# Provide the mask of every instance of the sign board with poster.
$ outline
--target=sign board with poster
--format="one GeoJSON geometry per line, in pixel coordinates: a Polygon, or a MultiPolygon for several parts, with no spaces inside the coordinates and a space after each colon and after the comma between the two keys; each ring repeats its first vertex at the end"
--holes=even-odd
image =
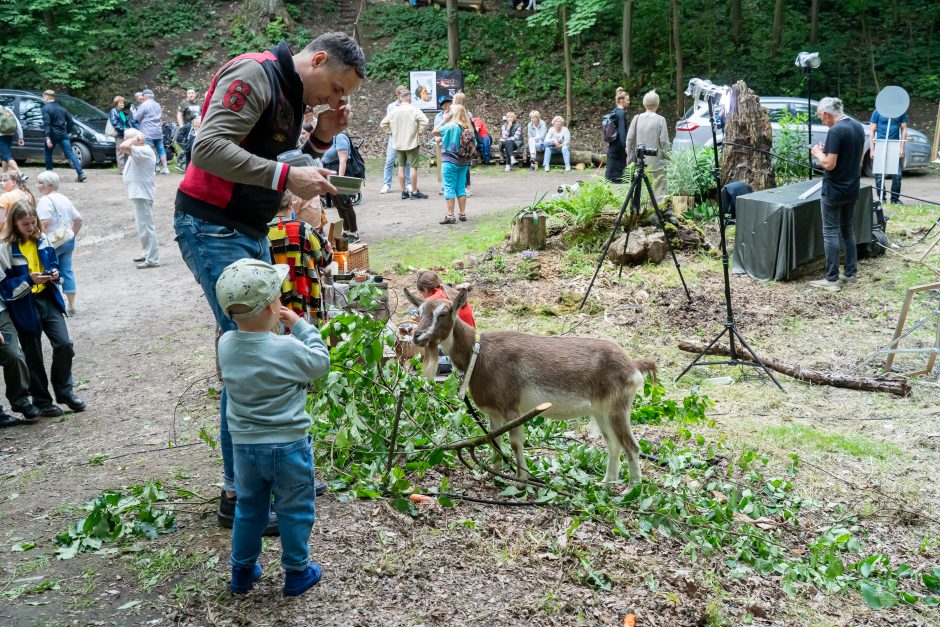
{"type": "Polygon", "coordinates": [[[432,71],[412,71],[410,74],[410,89],[412,96],[412,101],[418,108],[432,110],[436,108],[437,95],[436,82],[436,72],[432,71]]]}
{"type": "Polygon", "coordinates": [[[464,76],[462,70],[445,70],[441,71],[410,71],[410,87],[413,98],[413,103],[421,109],[430,110],[438,110],[437,102],[439,98],[446,95],[452,98],[458,91],[462,91],[464,86],[464,76]]]}

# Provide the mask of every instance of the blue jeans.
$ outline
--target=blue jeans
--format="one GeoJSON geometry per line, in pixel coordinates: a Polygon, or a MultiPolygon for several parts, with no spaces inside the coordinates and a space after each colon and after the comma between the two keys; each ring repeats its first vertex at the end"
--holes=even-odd
{"type": "Polygon", "coordinates": [[[483,165],[484,164],[489,164],[491,160],[491,148],[492,138],[488,135],[485,137],[481,137],[479,140],[478,145],[483,165]]]}
{"type": "Polygon", "coordinates": [[[60,267],[60,273],[62,277],[62,291],[66,294],[74,294],[76,291],[76,286],[73,269],[73,254],[75,246],[75,238],[55,249],[56,254],[60,267]]]}
{"type": "MultiPolygon", "coordinates": [[[[174,219],[175,238],[184,261],[196,280],[201,286],[215,318],[218,327],[223,332],[236,329],[236,324],[221,311],[215,292],[215,284],[225,267],[241,258],[252,258],[270,262],[270,249],[267,237],[256,238],[222,226],[176,211],[174,219]]],[[[220,444],[223,460],[223,488],[227,491],[236,491],[235,473],[231,439],[226,419],[227,395],[223,386],[220,410],[220,444]]]]}
{"type": "MultiPolygon", "coordinates": [[[[897,174],[892,177],[890,202],[895,203],[899,202],[899,196],[901,189],[901,185],[903,166],[903,159],[899,160],[897,174]]],[[[876,186],[876,195],[879,200],[882,196],[882,184],[883,176],[879,174],[874,175],[876,186]]],[[[884,196],[887,196],[887,190],[885,190],[884,196]]]]}
{"type": "Polygon", "coordinates": [[[857,250],[854,230],[853,217],[856,200],[842,201],[827,201],[824,197],[821,202],[822,212],[826,275],[827,281],[839,281],[840,239],[845,249],[845,277],[856,277],[857,269],[857,250]]]}
{"type": "Polygon", "coordinates": [[[563,157],[564,163],[566,168],[570,168],[570,151],[568,145],[564,145],[560,148],[544,144],[543,143],[544,151],[543,167],[549,167],[551,158],[553,152],[561,152],[563,157]]]}
{"type": "Polygon", "coordinates": [[[162,138],[158,139],[146,139],[146,143],[152,147],[156,153],[157,159],[160,162],[165,155],[166,157],[166,153],[162,138]]]}
{"type": "Polygon", "coordinates": [[[282,549],[281,566],[288,571],[304,571],[309,563],[309,550],[308,539],[316,516],[314,470],[311,436],[307,436],[300,440],[283,444],[238,444],[234,445],[237,501],[232,536],[231,566],[250,567],[254,565],[261,551],[263,531],[268,524],[273,493],[282,549]]]}
{"type": "MultiPolygon", "coordinates": [[[[386,160],[384,168],[384,185],[391,187],[394,168],[395,163],[399,152],[392,147],[392,142],[391,135],[389,135],[388,139],[386,155],[386,160]]],[[[411,184],[409,168],[405,168],[405,176],[406,186],[411,184]]]]}
{"type": "Polygon", "coordinates": [[[53,164],[52,157],[55,146],[59,145],[79,177],[84,176],[81,164],[77,157],[73,152],[70,140],[67,137],[58,139],[54,138],[51,139],[53,147],[49,149],[48,145],[44,145],[45,170],[53,170],[53,164]]]}

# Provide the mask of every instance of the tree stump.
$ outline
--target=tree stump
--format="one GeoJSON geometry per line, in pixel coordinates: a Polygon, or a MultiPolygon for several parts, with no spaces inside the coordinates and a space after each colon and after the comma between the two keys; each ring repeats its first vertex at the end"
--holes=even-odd
{"type": "Polygon", "coordinates": [[[735,181],[745,182],[756,191],[775,187],[775,179],[772,161],[769,153],[772,148],[772,129],[768,113],[760,104],[759,98],[755,92],[747,87],[743,80],[732,86],[731,111],[726,120],[724,131],[724,150],[721,177],[722,185],[735,181]]]}
{"type": "Polygon", "coordinates": [[[545,250],[547,235],[547,215],[543,213],[531,212],[519,214],[513,221],[510,236],[510,249],[514,252],[525,250],[545,250]]]}

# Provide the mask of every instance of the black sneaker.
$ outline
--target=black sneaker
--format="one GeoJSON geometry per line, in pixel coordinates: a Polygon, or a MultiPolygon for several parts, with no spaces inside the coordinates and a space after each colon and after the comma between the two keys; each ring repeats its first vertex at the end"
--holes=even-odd
{"type": "Polygon", "coordinates": [[[86,404],[83,400],[73,394],[58,397],[57,402],[60,404],[64,404],[69,407],[72,411],[77,413],[85,410],[86,404]]]}
{"type": "Polygon", "coordinates": [[[411,193],[411,198],[414,199],[427,199],[428,195],[425,194],[418,191],[416,191],[411,193]]]}
{"type": "Polygon", "coordinates": [[[81,183],[85,182],[87,180],[87,176],[83,174],[77,177],[76,182],[81,183]]]}
{"type": "Polygon", "coordinates": [[[39,409],[41,417],[58,417],[63,415],[63,410],[56,405],[50,405],[46,406],[38,406],[37,409],[39,409]]]}
{"type": "Polygon", "coordinates": [[[22,424],[22,421],[17,418],[6,413],[0,410],[0,428],[16,426],[22,424]]]}
{"type": "MultiPolygon", "coordinates": [[[[217,518],[218,524],[224,528],[232,529],[234,523],[236,498],[229,498],[224,490],[222,490],[217,518]]],[[[267,536],[278,536],[279,532],[276,512],[271,511],[269,522],[262,535],[267,536]]]]}
{"type": "Polygon", "coordinates": [[[12,410],[23,415],[26,420],[34,420],[40,417],[41,413],[39,409],[29,402],[22,405],[13,406],[12,410]]]}
{"type": "Polygon", "coordinates": [[[328,492],[329,488],[327,483],[319,479],[315,479],[315,494],[317,497],[321,496],[327,492],[328,492]]]}
{"type": "Polygon", "coordinates": [[[401,194],[401,199],[404,200],[409,199],[412,197],[410,193],[406,191],[402,191],[401,194]]]}

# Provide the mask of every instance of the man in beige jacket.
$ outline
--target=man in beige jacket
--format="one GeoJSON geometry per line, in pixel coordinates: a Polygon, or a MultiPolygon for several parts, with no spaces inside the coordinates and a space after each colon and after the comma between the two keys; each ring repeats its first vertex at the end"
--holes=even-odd
{"type": "Polygon", "coordinates": [[[402,199],[428,199],[427,195],[419,191],[417,172],[417,166],[420,154],[420,138],[427,128],[429,123],[427,116],[413,104],[410,92],[403,92],[398,107],[391,110],[381,122],[381,127],[386,133],[390,133],[392,146],[398,153],[399,170],[398,175],[402,199]],[[413,192],[409,193],[405,186],[405,167],[410,167],[410,178],[413,192]]]}

